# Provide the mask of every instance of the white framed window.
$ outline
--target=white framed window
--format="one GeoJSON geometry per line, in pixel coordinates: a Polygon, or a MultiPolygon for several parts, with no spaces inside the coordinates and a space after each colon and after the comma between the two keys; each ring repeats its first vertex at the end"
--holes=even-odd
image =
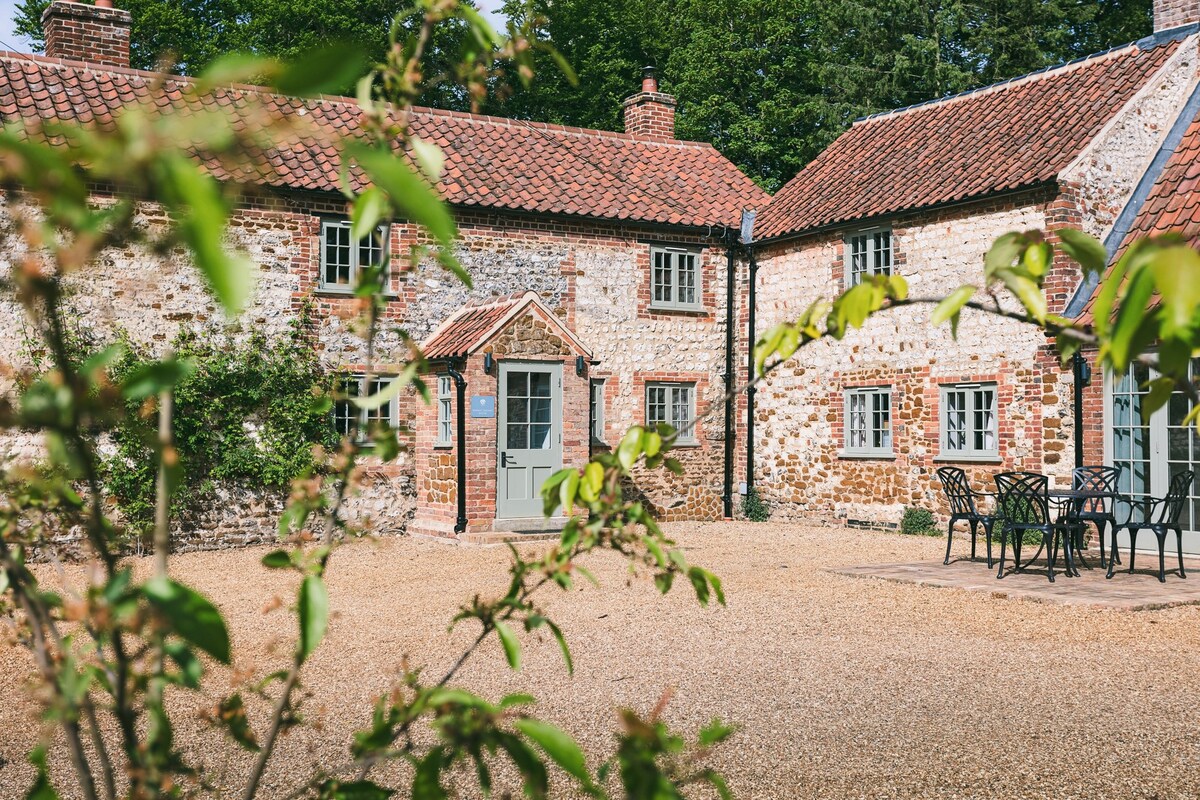
{"type": "Polygon", "coordinates": [[[847,235],[844,242],[843,262],[846,266],[846,283],[848,287],[857,286],[864,278],[874,275],[888,275],[892,274],[893,255],[891,230],[884,228],[857,232],[847,235]]]}
{"type": "Polygon", "coordinates": [[[941,432],[941,456],[951,458],[995,458],[999,456],[998,435],[997,387],[995,383],[968,383],[942,386],[940,422],[941,432]]]}
{"type": "Polygon", "coordinates": [[[450,446],[453,442],[453,421],[452,408],[454,383],[450,375],[440,375],[437,379],[437,421],[436,446],[450,446]]]}
{"type": "Polygon", "coordinates": [[[590,384],[589,430],[592,442],[603,443],[605,434],[604,425],[604,394],[605,382],[601,379],[593,379],[590,384]]]}
{"type": "Polygon", "coordinates": [[[333,413],[335,428],[339,434],[345,436],[350,435],[360,442],[365,441],[373,423],[385,423],[392,427],[396,427],[398,420],[398,405],[395,397],[376,409],[362,409],[357,407],[350,398],[355,397],[361,398],[377,394],[393,382],[394,376],[376,376],[372,378],[368,387],[364,374],[350,374],[342,377],[339,388],[342,398],[335,401],[333,413]]]}
{"type": "Polygon", "coordinates": [[[849,455],[880,456],[893,456],[891,413],[891,387],[857,387],[845,389],[845,453],[849,455]]]}
{"type": "Polygon", "coordinates": [[[355,243],[351,241],[351,224],[349,220],[324,219],[321,225],[320,287],[324,290],[351,292],[357,287],[359,269],[369,266],[376,266],[382,263],[389,238],[389,229],[387,225],[381,225],[370,235],[355,243]]]}
{"type": "Polygon", "coordinates": [[[701,281],[701,255],[699,251],[684,248],[654,245],[651,249],[651,308],[670,310],[698,310],[702,308],[701,281]]]}
{"type": "Polygon", "coordinates": [[[695,412],[695,385],[691,383],[648,383],[646,389],[646,421],[648,428],[663,423],[670,425],[680,432],[677,443],[692,444],[697,441],[694,428],[695,412]]]}

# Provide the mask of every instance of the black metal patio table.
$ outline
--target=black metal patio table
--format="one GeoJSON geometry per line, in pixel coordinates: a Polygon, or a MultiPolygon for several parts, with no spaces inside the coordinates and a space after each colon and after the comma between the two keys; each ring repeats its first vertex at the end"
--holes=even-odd
{"type": "MultiPolygon", "coordinates": [[[[1053,489],[1048,491],[1049,500],[1056,506],[1059,520],[1063,522],[1070,522],[1073,513],[1077,514],[1087,501],[1102,500],[1120,501],[1122,497],[1121,493],[1094,489],[1053,489]]],[[[1087,569],[1093,569],[1082,556],[1084,525],[1081,520],[1072,535],[1073,554],[1087,569]]],[[[1077,567],[1073,576],[1079,576],[1077,567]]]]}

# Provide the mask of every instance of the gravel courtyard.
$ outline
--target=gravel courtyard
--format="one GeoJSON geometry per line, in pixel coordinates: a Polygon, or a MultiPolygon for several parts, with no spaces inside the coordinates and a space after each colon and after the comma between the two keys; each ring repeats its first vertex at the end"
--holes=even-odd
{"type": "MultiPolygon", "coordinates": [[[[597,759],[608,752],[619,706],[648,710],[668,687],[675,690],[666,718],[690,734],[716,715],[742,728],[713,758],[738,798],[1010,797],[1015,798],[1182,798],[1200,794],[1200,607],[1128,612],[1007,600],[981,594],[833,575],[823,567],[939,558],[943,540],[834,529],[728,523],[672,527],[692,561],[715,570],[724,580],[729,606],[700,609],[686,585],[664,598],[611,559],[597,558],[591,565],[604,586],[546,595],[572,646],[577,672],[569,678],[553,641],[527,642],[523,672],[510,673],[495,642],[469,664],[459,682],[490,695],[528,689],[540,699],[538,713],[576,734],[597,759]]],[[[440,675],[475,630],[445,631],[458,602],[502,587],[507,550],[454,548],[405,538],[352,544],[335,555],[331,577],[332,631],[308,670],[307,716],[323,724],[286,735],[262,796],[280,797],[315,763],[342,764],[350,732],[363,725],[373,698],[387,688],[403,655],[440,675]]],[[[208,593],[230,616],[238,667],[264,676],[286,660],[294,623],[280,610],[264,612],[276,594],[292,595],[292,578],[259,567],[260,549],[179,556],[172,561],[176,576],[208,593]]],[[[25,683],[29,657],[6,642],[0,646],[0,797],[20,797],[31,774],[23,759],[39,730],[25,683]]],[[[222,751],[206,733],[203,759],[240,777],[247,762],[232,746],[222,751]]],[[[198,739],[197,697],[178,696],[183,747],[198,739]]],[[[213,673],[213,696],[227,688],[227,673],[213,673]]]]}

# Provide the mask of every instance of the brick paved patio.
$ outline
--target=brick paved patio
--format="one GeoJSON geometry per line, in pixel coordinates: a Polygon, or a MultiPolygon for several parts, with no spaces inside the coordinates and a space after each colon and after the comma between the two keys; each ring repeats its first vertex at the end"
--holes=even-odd
{"type": "MultiPolygon", "coordinates": [[[[1138,553],[1137,571],[1131,574],[1127,572],[1128,553],[1122,555],[1124,562],[1111,580],[1105,578],[1105,571],[1099,567],[1098,553],[1094,551],[1085,556],[1092,569],[1081,568],[1081,577],[1069,579],[1057,571],[1054,584],[1046,578],[1044,562],[1039,562],[1026,573],[1008,574],[1001,580],[996,579],[996,569],[989,569],[983,560],[960,559],[944,566],[940,560],[909,563],[877,564],[832,568],[831,572],[854,577],[873,578],[902,583],[987,593],[993,596],[1042,602],[1137,611],[1200,604],[1200,561],[1185,558],[1185,565],[1190,577],[1182,580],[1177,572],[1168,572],[1166,584],[1157,581],[1157,554],[1138,553]]],[[[1168,569],[1175,562],[1172,556],[1167,563],[1168,569]]]]}

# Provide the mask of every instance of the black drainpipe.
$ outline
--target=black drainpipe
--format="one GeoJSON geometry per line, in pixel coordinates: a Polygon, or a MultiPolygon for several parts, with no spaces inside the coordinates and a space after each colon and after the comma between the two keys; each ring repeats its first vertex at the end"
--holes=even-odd
{"type": "Polygon", "coordinates": [[[450,362],[447,366],[447,372],[455,382],[457,393],[456,426],[457,450],[456,462],[457,472],[457,516],[454,532],[459,535],[467,529],[467,515],[466,440],[466,417],[465,410],[466,382],[462,373],[450,362]]]}
{"type": "Polygon", "coordinates": [[[1090,371],[1089,366],[1081,353],[1077,351],[1072,357],[1073,377],[1074,427],[1074,434],[1075,468],[1083,467],[1085,463],[1084,450],[1084,425],[1083,402],[1084,387],[1090,383],[1090,371]]]}
{"type": "Polygon", "coordinates": [[[726,235],[727,263],[727,307],[726,330],[725,387],[726,396],[724,414],[725,418],[724,489],[723,497],[724,517],[733,518],[733,485],[735,452],[734,429],[736,406],[733,390],[736,384],[734,347],[735,348],[735,313],[736,283],[735,233],[727,230],[726,235]]]}
{"type": "MultiPolygon", "coordinates": [[[[747,245],[748,261],[748,321],[747,372],[748,380],[753,380],[755,363],[754,350],[756,343],[756,278],[758,266],[753,245],[747,245]]],[[[754,489],[755,473],[754,457],[755,417],[755,402],[756,388],[751,386],[747,391],[746,458],[746,487],[748,496],[754,489]]]]}

